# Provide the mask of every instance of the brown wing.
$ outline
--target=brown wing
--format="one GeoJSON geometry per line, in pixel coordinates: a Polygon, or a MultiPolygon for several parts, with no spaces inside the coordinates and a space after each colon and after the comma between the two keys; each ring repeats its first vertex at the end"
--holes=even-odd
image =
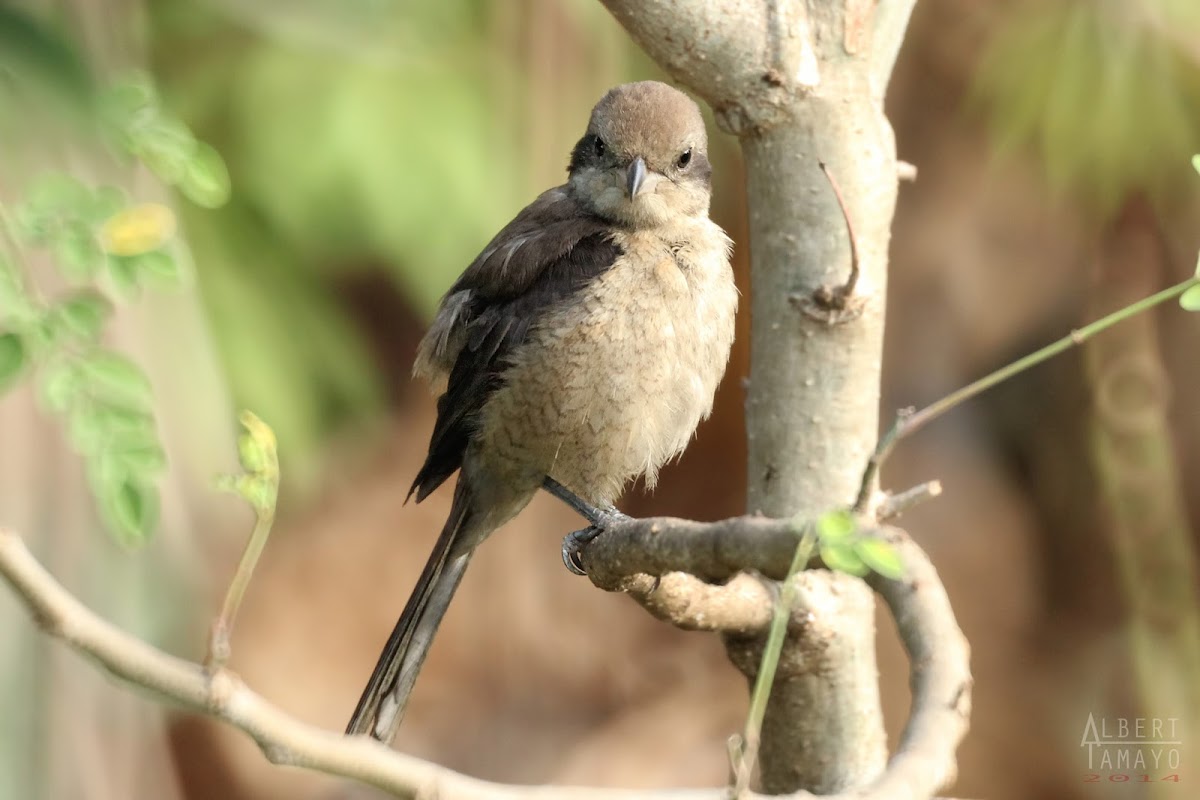
{"type": "Polygon", "coordinates": [[[561,187],[544,193],[499,233],[452,286],[423,344],[417,369],[432,372],[448,372],[447,389],[438,402],[438,413],[426,460],[409,491],[421,501],[460,467],[478,415],[489,396],[502,384],[510,356],[549,309],[569,300],[571,296],[612,266],[622,251],[612,240],[610,226],[583,211],[561,187]]]}

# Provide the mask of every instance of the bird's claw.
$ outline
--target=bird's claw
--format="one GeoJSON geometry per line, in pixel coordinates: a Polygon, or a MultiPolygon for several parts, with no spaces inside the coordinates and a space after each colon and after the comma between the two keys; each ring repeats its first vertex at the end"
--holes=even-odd
{"type": "Polygon", "coordinates": [[[562,555],[563,563],[570,572],[576,575],[583,576],[587,574],[582,563],[582,553],[587,547],[603,530],[593,525],[586,528],[571,532],[564,538],[562,546],[562,555]]]}
{"type": "Polygon", "coordinates": [[[606,508],[599,511],[594,523],[585,528],[571,532],[564,538],[562,546],[562,555],[563,563],[569,571],[576,575],[583,576],[587,574],[582,563],[582,555],[592,541],[606,530],[609,525],[629,518],[624,514],[614,508],[606,508]]]}

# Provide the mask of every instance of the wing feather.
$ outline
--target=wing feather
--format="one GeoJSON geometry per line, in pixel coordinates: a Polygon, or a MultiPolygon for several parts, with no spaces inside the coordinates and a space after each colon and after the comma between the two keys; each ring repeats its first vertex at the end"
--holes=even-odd
{"type": "Polygon", "coordinates": [[[421,501],[460,467],[479,413],[493,392],[502,385],[505,371],[513,354],[548,311],[560,305],[613,265],[623,251],[612,239],[610,226],[583,211],[561,187],[544,193],[498,234],[452,286],[418,352],[417,372],[434,375],[447,374],[446,392],[438,399],[438,413],[426,460],[409,491],[421,501]]]}

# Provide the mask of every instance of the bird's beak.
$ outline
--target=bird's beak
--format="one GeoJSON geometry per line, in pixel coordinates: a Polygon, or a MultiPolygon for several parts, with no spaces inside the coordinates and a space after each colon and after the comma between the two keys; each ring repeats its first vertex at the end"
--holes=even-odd
{"type": "Polygon", "coordinates": [[[640,156],[635,158],[629,166],[627,172],[627,191],[630,199],[634,199],[644,185],[646,176],[646,167],[644,159],[640,156]]]}

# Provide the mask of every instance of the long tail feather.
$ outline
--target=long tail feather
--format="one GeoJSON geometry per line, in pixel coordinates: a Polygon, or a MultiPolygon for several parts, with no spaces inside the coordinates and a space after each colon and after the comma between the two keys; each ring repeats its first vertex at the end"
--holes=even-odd
{"type": "Polygon", "coordinates": [[[460,477],[449,516],[414,590],[389,638],[347,729],[347,734],[368,734],[385,743],[390,743],[398,728],[418,673],[438,627],[467,567],[474,548],[450,556],[463,531],[470,523],[470,499],[466,481],[460,477]]]}

